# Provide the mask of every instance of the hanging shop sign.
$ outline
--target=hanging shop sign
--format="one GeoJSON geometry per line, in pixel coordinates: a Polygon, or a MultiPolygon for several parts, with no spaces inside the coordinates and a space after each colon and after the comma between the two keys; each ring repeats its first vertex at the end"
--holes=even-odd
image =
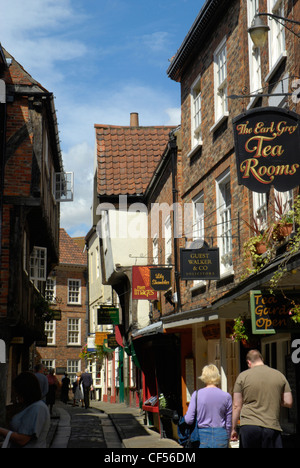
{"type": "Polygon", "coordinates": [[[96,332],[95,335],[94,345],[97,346],[103,346],[104,342],[107,338],[108,333],[106,332],[96,332]]]}
{"type": "Polygon", "coordinates": [[[97,321],[98,325],[103,325],[112,324],[117,325],[120,323],[119,318],[119,308],[117,308],[111,305],[101,305],[97,310],[97,321]]]}
{"type": "Polygon", "coordinates": [[[157,268],[155,267],[150,269],[150,286],[156,291],[161,291],[168,290],[171,286],[171,269],[169,268],[157,268]]]}
{"type": "Polygon", "coordinates": [[[300,173],[300,136],[299,115],[291,111],[285,109],[274,107],[266,107],[252,109],[240,115],[233,119],[233,124],[238,180],[239,184],[247,187],[252,191],[262,193],[269,191],[270,187],[273,185],[275,189],[281,192],[290,190],[299,185],[300,173]]]}
{"type": "MultiPolygon", "coordinates": [[[[250,291],[250,307],[251,311],[252,333],[255,334],[273,334],[279,332],[285,332],[295,330],[295,329],[300,330],[300,326],[291,319],[290,312],[293,306],[291,302],[282,295],[274,295],[268,294],[259,290],[250,291]]],[[[300,296],[294,295],[290,296],[289,299],[299,302],[300,296]]]]}
{"type": "Polygon", "coordinates": [[[117,348],[119,345],[116,339],[116,338],[115,334],[108,334],[107,337],[107,342],[108,348],[113,349],[117,348]]]}
{"type": "Polygon", "coordinates": [[[216,280],[220,279],[219,250],[219,248],[208,248],[206,244],[200,249],[180,249],[180,257],[181,279],[184,280],[216,280]]]}
{"type": "Polygon", "coordinates": [[[150,282],[150,266],[132,266],[132,299],[143,300],[157,300],[157,292],[151,287],[150,282]]]}

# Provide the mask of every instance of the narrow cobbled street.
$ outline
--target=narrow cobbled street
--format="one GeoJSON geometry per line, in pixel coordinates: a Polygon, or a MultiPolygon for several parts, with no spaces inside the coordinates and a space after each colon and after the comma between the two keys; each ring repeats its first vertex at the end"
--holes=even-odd
{"type": "Polygon", "coordinates": [[[50,448],[104,448],[108,449],[135,448],[169,448],[180,449],[179,444],[174,440],[161,437],[157,431],[144,425],[143,416],[138,408],[130,408],[123,404],[112,404],[101,402],[92,401],[90,408],[86,409],[78,406],[74,407],[70,404],[65,405],[60,402],[56,402],[51,420],[51,427],[49,434],[48,442],[50,448]]]}

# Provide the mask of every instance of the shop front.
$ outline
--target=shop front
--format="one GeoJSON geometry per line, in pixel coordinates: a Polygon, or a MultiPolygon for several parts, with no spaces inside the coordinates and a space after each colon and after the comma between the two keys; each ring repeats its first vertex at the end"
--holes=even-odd
{"type": "Polygon", "coordinates": [[[136,358],[139,362],[142,373],[142,408],[145,413],[145,420],[148,425],[153,426],[159,431],[162,437],[175,437],[172,420],[176,415],[181,413],[181,389],[180,382],[181,378],[180,357],[180,342],[178,338],[175,334],[167,334],[163,332],[162,322],[159,322],[132,334],[132,344],[134,348],[136,358]]]}

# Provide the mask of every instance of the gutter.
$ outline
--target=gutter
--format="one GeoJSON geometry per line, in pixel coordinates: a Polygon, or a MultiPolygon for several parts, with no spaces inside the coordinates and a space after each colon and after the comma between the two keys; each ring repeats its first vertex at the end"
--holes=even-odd
{"type": "Polygon", "coordinates": [[[217,13],[221,6],[229,3],[225,0],[206,0],[197,17],[184,40],[181,45],[167,70],[167,75],[173,80],[179,82],[181,78],[181,72],[183,67],[187,60],[189,60],[196,46],[204,36],[212,22],[215,24],[217,21],[217,13]]]}

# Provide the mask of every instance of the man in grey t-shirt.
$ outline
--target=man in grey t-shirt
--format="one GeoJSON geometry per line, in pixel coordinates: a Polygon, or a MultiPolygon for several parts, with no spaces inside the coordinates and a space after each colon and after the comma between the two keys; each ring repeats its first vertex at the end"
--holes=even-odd
{"type": "Polygon", "coordinates": [[[264,364],[262,356],[257,350],[251,350],[247,355],[246,359],[249,369],[241,373],[238,377],[234,386],[232,427],[231,440],[237,440],[237,435],[236,428],[239,417],[240,419],[240,445],[244,448],[282,448],[281,431],[279,420],[281,406],[290,408],[293,402],[290,385],[284,375],[277,370],[271,368],[264,364]]]}

